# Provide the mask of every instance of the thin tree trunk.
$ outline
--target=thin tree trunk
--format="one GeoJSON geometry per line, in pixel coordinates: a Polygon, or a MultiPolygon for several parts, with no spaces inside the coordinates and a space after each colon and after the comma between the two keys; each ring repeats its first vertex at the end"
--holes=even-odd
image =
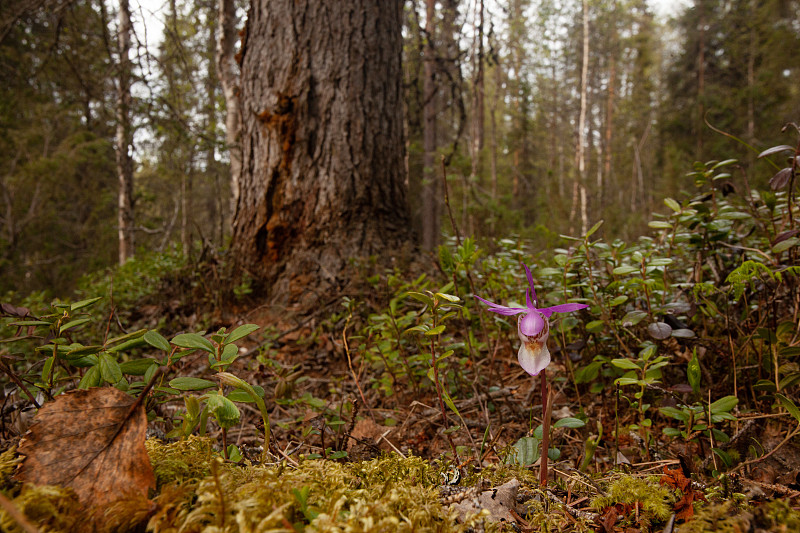
{"type": "MultiPolygon", "coordinates": [[[[609,65],[609,75],[606,102],[604,148],[603,171],[599,175],[597,197],[598,205],[604,205],[604,182],[609,183],[611,179],[613,149],[612,145],[613,141],[614,108],[615,102],[617,38],[616,33],[616,26],[614,26],[614,33],[611,38],[612,42],[609,65]]],[[[616,1],[613,2],[612,13],[616,16],[616,1]]]]}
{"type": "Polygon", "coordinates": [[[218,24],[219,30],[219,39],[217,43],[217,70],[222,87],[226,106],[226,143],[229,151],[230,167],[231,201],[230,212],[232,216],[235,211],[240,194],[240,178],[242,171],[241,119],[241,113],[239,89],[239,70],[234,52],[236,40],[236,9],[234,0],[219,0],[218,24]]]}
{"type": "Polygon", "coordinates": [[[219,171],[216,160],[216,140],[217,120],[216,109],[217,83],[218,77],[216,65],[216,31],[218,20],[216,5],[216,0],[208,0],[207,13],[207,31],[206,50],[207,72],[205,80],[206,104],[205,108],[206,116],[205,130],[210,140],[206,143],[205,162],[205,171],[213,192],[213,204],[210,202],[214,216],[212,221],[213,225],[211,231],[212,237],[219,246],[223,245],[225,221],[225,209],[219,171]]]}
{"type": "Polygon", "coordinates": [[[696,148],[695,159],[702,159],[703,143],[703,126],[705,114],[705,55],[706,23],[705,0],[699,0],[699,7],[698,50],[697,63],[698,97],[696,125],[696,148]]]}
{"type": "Polygon", "coordinates": [[[474,72],[471,125],[471,175],[473,182],[477,177],[480,171],[481,153],[484,142],[484,48],[483,44],[484,34],[484,0],[479,0],[478,5],[477,43],[474,64],[474,72]]]}
{"type": "Polygon", "coordinates": [[[497,166],[498,154],[497,129],[497,122],[496,115],[498,106],[498,102],[502,101],[502,75],[501,66],[498,59],[494,67],[495,73],[494,95],[489,106],[490,120],[490,148],[491,152],[490,161],[491,187],[491,196],[492,200],[497,200],[498,170],[497,166]]]}
{"type": "Polygon", "coordinates": [[[405,184],[402,97],[402,1],[394,0],[377,3],[370,0],[322,3],[312,0],[254,0],[249,11],[242,69],[243,168],[239,201],[234,219],[231,249],[239,267],[262,282],[273,302],[285,305],[297,303],[303,308],[321,305],[348,280],[344,271],[351,260],[375,255],[388,262],[399,254],[411,236],[405,184]]]}
{"type": "Polygon", "coordinates": [[[436,137],[436,127],[437,97],[438,89],[435,77],[436,69],[434,51],[435,19],[435,0],[426,0],[426,23],[425,27],[426,43],[424,54],[423,105],[423,164],[422,209],[422,245],[424,250],[433,250],[439,243],[440,223],[439,207],[440,203],[438,182],[436,178],[435,155],[437,142],[436,137]]]}
{"type": "Polygon", "coordinates": [[[118,221],[119,263],[123,264],[134,255],[133,208],[133,171],[132,148],[132,135],[130,119],[131,95],[131,73],[132,69],[129,55],[130,49],[131,20],[128,0],[120,0],[118,15],[118,51],[119,55],[116,112],[117,123],[116,128],[116,162],[119,186],[118,195],[118,221]]]}
{"type": "Polygon", "coordinates": [[[581,74],[580,107],[577,138],[576,159],[578,176],[573,187],[573,202],[569,220],[574,220],[579,208],[581,217],[581,234],[585,234],[588,229],[588,220],[586,204],[586,194],[585,185],[586,177],[585,146],[588,81],[589,43],[588,4],[587,0],[582,0],[583,14],[583,54],[581,74]]]}

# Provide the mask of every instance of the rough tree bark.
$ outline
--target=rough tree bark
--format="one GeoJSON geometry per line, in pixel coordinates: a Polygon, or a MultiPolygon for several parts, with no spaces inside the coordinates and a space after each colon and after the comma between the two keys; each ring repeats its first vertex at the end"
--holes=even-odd
{"type": "Polygon", "coordinates": [[[242,147],[240,142],[241,124],[240,96],[238,82],[238,69],[234,52],[237,32],[236,27],[236,9],[234,0],[219,0],[218,22],[219,32],[219,39],[217,43],[217,71],[221,83],[226,106],[226,143],[229,151],[231,182],[231,213],[233,213],[240,193],[239,185],[242,167],[242,147]]]}
{"type": "Polygon", "coordinates": [[[271,302],[282,304],[298,302],[303,307],[331,296],[327,289],[337,288],[349,259],[375,255],[387,260],[411,238],[405,186],[404,147],[401,84],[402,0],[356,0],[320,3],[313,0],[255,0],[250,7],[242,53],[241,99],[242,103],[243,172],[233,225],[232,251],[242,268],[266,284],[271,302]]]}
{"type": "Polygon", "coordinates": [[[125,263],[134,254],[133,207],[133,163],[131,151],[132,139],[132,133],[130,120],[131,92],[131,62],[129,57],[131,28],[131,18],[128,0],[121,0],[118,13],[118,51],[119,55],[117,89],[116,116],[117,120],[116,131],[116,163],[119,183],[118,198],[118,220],[119,264],[125,263]]]}

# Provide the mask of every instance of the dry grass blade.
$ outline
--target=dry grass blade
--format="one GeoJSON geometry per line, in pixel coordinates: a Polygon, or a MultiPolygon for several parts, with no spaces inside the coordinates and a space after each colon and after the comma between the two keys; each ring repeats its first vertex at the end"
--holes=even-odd
{"type": "Polygon", "coordinates": [[[128,493],[147,494],[148,489],[155,486],[153,471],[144,445],[147,421],[143,406],[133,397],[115,388],[103,387],[65,393],[45,405],[38,413],[30,430],[20,445],[18,453],[27,456],[15,475],[16,480],[37,484],[60,485],[74,489],[81,501],[89,507],[100,508],[128,493]]]}

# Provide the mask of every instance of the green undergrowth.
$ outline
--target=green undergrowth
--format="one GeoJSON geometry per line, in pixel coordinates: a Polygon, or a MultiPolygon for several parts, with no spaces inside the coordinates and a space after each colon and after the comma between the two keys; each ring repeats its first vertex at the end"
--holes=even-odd
{"type": "MultiPolygon", "coordinates": [[[[213,439],[192,436],[185,440],[167,444],[151,438],[146,444],[156,479],[156,487],[149,500],[140,495],[123,495],[117,502],[101,510],[96,522],[100,532],[201,532],[206,533],[424,531],[449,532],[473,531],[480,522],[485,531],[509,531],[508,526],[484,521],[484,516],[474,515],[459,523],[457,512],[440,502],[439,489],[445,465],[413,456],[386,455],[371,461],[344,463],[320,459],[301,460],[295,465],[284,463],[255,466],[224,462],[214,450],[213,439]]],[[[619,523],[640,531],[659,531],[670,518],[679,494],[659,483],[659,477],[616,473],[592,481],[603,491],[583,511],[588,515],[616,507],[621,514],[619,523]]],[[[87,518],[72,490],[59,487],[15,484],[10,477],[19,461],[13,448],[0,456],[0,491],[42,532],[76,531],[86,527],[87,518]]],[[[517,510],[538,531],[595,531],[598,523],[585,516],[571,517],[562,506],[541,494],[534,470],[517,466],[495,465],[465,477],[463,484],[470,487],[480,480],[495,488],[515,477],[520,483],[520,496],[527,502],[517,510]]],[[[731,500],[695,503],[695,518],[675,528],[676,532],[747,531],[750,524],[772,531],[797,531],[800,526],[800,513],[781,500],[757,505],[737,505],[731,500]]],[[[0,511],[0,530],[11,532],[24,531],[5,511],[0,511]]],[[[562,496],[567,490],[564,479],[556,482],[551,491],[562,496]]],[[[572,500],[578,499],[578,490],[572,487],[572,500]]]]}
{"type": "MultiPolygon", "coordinates": [[[[479,519],[474,517],[461,524],[457,520],[458,514],[442,505],[438,497],[439,469],[422,458],[391,455],[360,463],[341,463],[325,460],[302,460],[295,466],[288,465],[246,466],[224,462],[214,453],[212,439],[191,437],[184,441],[166,444],[150,439],[147,445],[158,487],[149,502],[140,497],[126,497],[107,508],[99,519],[102,531],[141,531],[141,525],[147,522],[147,531],[168,532],[245,532],[422,531],[455,532],[466,531],[479,519]]],[[[12,451],[0,456],[0,473],[5,481],[2,488],[15,506],[43,531],[72,531],[85,518],[72,490],[49,486],[15,486],[6,475],[17,465],[12,451]]],[[[5,512],[0,512],[2,531],[22,531],[5,512]]]]}

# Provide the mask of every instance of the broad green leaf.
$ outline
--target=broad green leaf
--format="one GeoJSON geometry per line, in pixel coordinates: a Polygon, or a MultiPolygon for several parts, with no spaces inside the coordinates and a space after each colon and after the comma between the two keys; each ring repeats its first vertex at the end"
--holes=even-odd
{"type": "Polygon", "coordinates": [[[611,307],[613,307],[621,304],[626,302],[629,298],[627,295],[621,295],[612,299],[608,304],[611,307]]]}
{"type": "Polygon", "coordinates": [[[127,361],[119,364],[119,366],[123,374],[129,375],[144,376],[149,368],[154,365],[159,365],[157,360],[149,358],[144,358],[127,361]]]}
{"type": "Polygon", "coordinates": [[[168,340],[155,330],[149,330],[144,334],[143,338],[147,344],[153,347],[168,353],[171,351],[171,346],[168,340]]]}
{"type": "Polygon", "coordinates": [[[611,363],[615,366],[621,369],[628,370],[633,370],[637,371],[641,370],[641,367],[631,360],[623,358],[612,359],[611,363]]]}
{"type": "Polygon", "coordinates": [[[234,344],[227,344],[224,348],[221,357],[221,361],[225,363],[230,363],[234,361],[238,357],[239,353],[238,347],[234,344]]]}
{"type": "Polygon", "coordinates": [[[658,409],[662,414],[681,421],[685,423],[688,423],[690,416],[688,413],[680,409],[672,407],[663,407],[658,409]]]}
{"type": "Polygon", "coordinates": [[[796,420],[800,425],[800,410],[792,400],[780,393],[776,393],[775,396],[780,402],[783,406],[796,420]]]}
{"type": "Polygon", "coordinates": [[[77,327],[86,323],[90,321],[90,318],[79,318],[81,319],[76,319],[69,322],[61,326],[59,330],[59,334],[62,334],[69,329],[77,327]]]}
{"type": "Polygon", "coordinates": [[[70,360],[77,359],[85,356],[90,355],[96,354],[103,350],[103,346],[95,345],[91,345],[89,346],[82,346],[71,349],[64,355],[65,359],[70,360]]]}
{"type": "Polygon", "coordinates": [[[553,425],[554,428],[563,428],[561,427],[570,428],[580,428],[586,425],[584,421],[576,418],[571,417],[567,417],[556,421],[553,425]]]}
{"type": "Polygon", "coordinates": [[[635,385],[639,384],[639,380],[635,378],[620,377],[614,382],[620,386],[635,385]]]}
{"type": "Polygon", "coordinates": [[[777,390],[775,383],[771,381],[763,379],[757,381],[753,386],[754,390],[766,392],[776,392],[777,390]]]}
{"type": "MultiPolygon", "coordinates": [[[[238,402],[246,402],[248,403],[257,401],[257,398],[253,398],[252,394],[245,390],[241,389],[237,389],[229,393],[227,397],[233,401],[238,402]]],[[[256,393],[259,397],[263,399],[265,394],[265,390],[261,387],[257,385],[253,385],[252,388],[256,393]]]]}
{"type": "Polygon", "coordinates": [[[87,299],[71,304],[70,309],[73,312],[84,308],[92,305],[102,299],[102,297],[97,297],[93,298],[87,299]]]}
{"type": "Polygon", "coordinates": [[[433,336],[441,334],[445,329],[446,325],[440,325],[425,332],[426,337],[427,336],[433,336]]]}
{"type": "Polygon", "coordinates": [[[598,361],[594,361],[585,367],[578,370],[575,374],[575,379],[578,384],[591,382],[595,380],[599,374],[599,371],[602,366],[602,362],[598,361]]]}
{"type": "Polygon", "coordinates": [[[86,389],[99,386],[100,385],[101,375],[99,365],[95,365],[90,368],[84,375],[80,381],[78,385],[78,389],[86,389]]]}
{"type": "Polygon", "coordinates": [[[625,275],[638,272],[641,270],[637,267],[629,265],[624,265],[618,267],[613,270],[613,275],[625,275]]]}
{"type": "Polygon", "coordinates": [[[404,333],[416,332],[425,333],[430,330],[430,326],[426,325],[427,324],[424,324],[416,326],[406,329],[404,333]]]}
{"type": "Polygon", "coordinates": [[[45,362],[41,375],[43,384],[44,383],[49,385],[53,365],[55,362],[56,356],[50,356],[45,362]]]}
{"type": "Polygon", "coordinates": [[[699,394],[699,389],[701,378],[701,370],[698,359],[697,354],[696,347],[693,352],[693,356],[688,365],[687,370],[687,375],[688,381],[693,390],[695,394],[699,394]]]}
{"type": "Polygon", "coordinates": [[[673,260],[670,258],[654,258],[650,260],[646,263],[650,266],[654,267],[667,266],[673,263],[673,260]]]}
{"type": "Polygon", "coordinates": [[[121,336],[116,337],[106,341],[106,346],[108,346],[122,342],[130,339],[139,338],[143,336],[147,330],[145,329],[141,329],[136,331],[125,334],[121,336]]]}
{"type": "Polygon", "coordinates": [[[675,428],[666,427],[662,429],[662,433],[667,436],[672,437],[676,437],[681,435],[681,431],[675,428]]]}
{"type": "Polygon", "coordinates": [[[593,227],[589,229],[585,236],[587,239],[593,235],[603,224],[605,220],[599,220],[593,227]]]}
{"type": "Polygon", "coordinates": [[[199,415],[201,410],[199,400],[195,396],[191,395],[184,395],[184,401],[187,413],[192,419],[197,419],[199,415]]]}
{"type": "Polygon", "coordinates": [[[505,463],[514,465],[525,466],[533,465],[540,458],[540,440],[534,437],[522,437],[513,445],[512,450],[508,457],[506,458],[505,463]]]}
{"type": "Polygon", "coordinates": [[[169,383],[170,387],[181,391],[198,390],[203,390],[217,386],[217,384],[211,381],[199,378],[189,377],[179,377],[172,379],[169,383]]]}
{"type": "Polygon", "coordinates": [[[712,451],[724,462],[726,467],[730,467],[732,464],[732,459],[730,455],[725,451],[719,448],[712,448],[712,451]]]}
{"type": "Polygon", "coordinates": [[[772,247],[772,253],[779,254],[796,246],[800,243],[800,239],[793,237],[795,238],[790,238],[783,241],[779,243],[772,247]]]}
{"type": "Polygon", "coordinates": [[[53,323],[40,320],[24,320],[22,321],[17,321],[9,323],[10,326],[51,326],[53,323]]]}
{"type": "Polygon", "coordinates": [[[679,203],[675,200],[672,198],[668,197],[664,199],[664,204],[675,212],[678,213],[681,211],[681,207],[679,203]]]}
{"type": "Polygon", "coordinates": [[[98,357],[95,355],[88,355],[72,360],[68,360],[69,364],[75,367],[82,368],[91,367],[97,365],[99,361],[98,357]]]}
{"type": "Polygon", "coordinates": [[[222,395],[216,394],[210,394],[206,400],[209,411],[216,419],[221,428],[228,429],[238,424],[240,420],[240,411],[232,401],[222,395]]]}
{"type": "Polygon", "coordinates": [[[229,333],[225,339],[225,343],[227,344],[235,342],[247,336],[260,329],[260,326],[253,324],[245,324],[238,327],[230,333],[229,333]]]}
{"type": "Polygon", "coordinates": [[[438,292],[434,295],[442,299],[452,303],[457,303],[461,301],[461,299],[457,296],[438,292]]]}
{"type": "Polygon", "coordinates": [[[408,292],[407,294],[408,296],[421,302],[428,306],[433,306],[433,301],[431,297],[425,294],[417,292],[408,292]]]}
{"type": "Polygon", "coordinates": [[[671,336],[672,330],[671,326],[663,322],[655,322],[648,325],[647,329],[650,336],[658,340],[662,340],[671,336]]]}
{"type": "Polygon", "coordinates": [[[736,159],[728,159],[717,163],[711,167],[711,171],[712,170],[737,163],[739,161],[736,159]]]}
{"type": "Polygon", "coordinates": [[[99,366],[101,375],[104,381],[111,384],[115,384],[124,378],[119,364],[109,353],[101,353],[99,356],[99,366]]]}
{"type": "Polygon", "coordinates": [[[672,228],[672,224],[666,221],[660,221],[655,220],[648,222],[648,227],[652,228],[653,229],[670,229],[672,228]]]}
{"type": "Polygon", "coordinates": [[[113,353],[123,352],[141,347],[147,344],[143,336],[138,337],[130,339],[117,345],[107,349],[108,352],[113,353]]]}
{"type": "Polygon", "coordinates": [[[143,377],[144,384],[145,383],[150,383],[150,382],[155,374],[159,369],[161,365],[152,365],[147,368],[147,369],[143,377]]]}
{"type": "Polygon", "coordinates": [[[604,330],[605,322],[602,320],[595,320],[586,324],[586,330],[591,333],[598,333],[604,330]]]}
{"type": "Polygon", "coordinates": [[[734,396],[730,395],[719,399],[710,405],[710,411],[713,413],[730,412],[738,403],[738,399],[734,396]]]}
{"type": "Polygon", "coordinates": [[[182,348],[203,350],[210,353],[215,353],[215,349],[212,343],[201,335],[196,333],[188,333],[186,334],[179,334],[174,337],[171,342],[173,344],[182,348]]]}

